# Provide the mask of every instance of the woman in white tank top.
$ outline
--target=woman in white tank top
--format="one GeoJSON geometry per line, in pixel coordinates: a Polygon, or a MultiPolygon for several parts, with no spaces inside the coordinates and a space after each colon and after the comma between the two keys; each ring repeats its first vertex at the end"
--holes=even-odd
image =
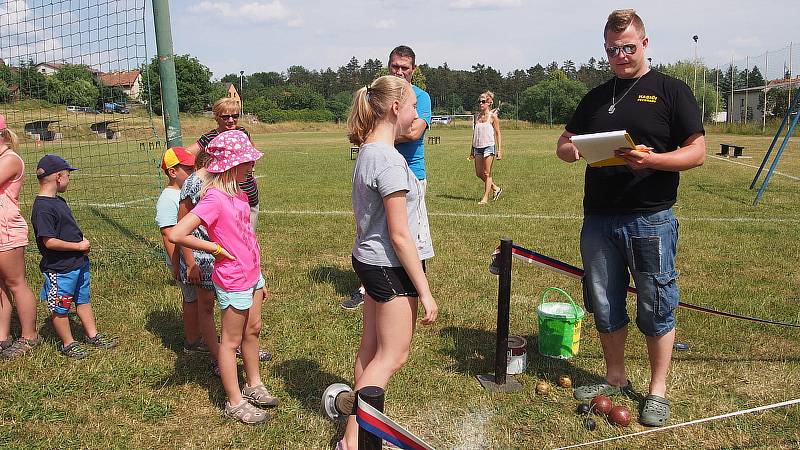
{"type": "Polygon", "coordinates": [[[472,148],[469,156],[474,162],[476,176],[484,182],[484,193],[478,204],[482,205],[486,204],[490,193],[495,201],[502,195],[503,189],[494,183],[492,177],[492,166],[494,159],[502,160],[502,143],[499,120],[496,109],[492,111],[493,98],[494,94],[489,90],[480,95],[480,112],[476,115],[474,129],[472,148]]]}

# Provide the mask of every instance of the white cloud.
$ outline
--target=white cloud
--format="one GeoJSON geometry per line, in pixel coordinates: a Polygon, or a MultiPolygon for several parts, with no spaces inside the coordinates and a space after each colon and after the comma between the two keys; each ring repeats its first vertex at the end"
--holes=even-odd
{"type": "Polygon", "coordinates": [[[449,3],[450,8],[457,9],[471,9],[490,10],[514,8],[523,6],[523,0],[454,0],[449,3]]]}
{"type": "Polygon", "coordinates": [[[192,12],[205,15],[210,15],[224,18],[231,22],[245,23],[283,23],[291,27],[297,27],[303,24],[302,19],[288,8],[279,0],[274,0],[271,2],[252,2],[239,5],[233,2],[225,1],[203,1],[189,9],[192,12]]]}
{"type": "Polygon", "coordinates": [[[391,19],[383,19],[385,20],[380,20],[372,26],[376,29],[386,30],[391,29],[395,29],[397,28],[397,24],[395,20],[391,19]]]}
{"type": "MultiPolygon", "coordinates": [[[[30,7],[24,0],[11,0],[0,4],[0,29],[8,31],[0,35],[0,56],[9,64],[17,65],[27,61],[57,63],[66,62],[76,64],[85,64],[96,69],[105,71],[116,70],[126,70],[140,65],[144,59],[128,58],[121,54],[117,48],[108,48],[110,43],[92,36],[92,30],[80,28],[81,18],[72,11],[66,8],[45,15],[44,10],[30,7]],[[68,32],[70,45],[63,45],[62,41],[68,32]],[[48,23],[48,26],[41,26],[42,22],[48,23]]],[[[121,35],[120,39],[127,44],[136,44],[136,38],[121,35]]]]}
{"type": "Polygon", "coordinates": [[[764,46],[760,38],[756,36],[738,36],[730,39],[730,43],[736,46],[741,47],[747,47],[758,48],[764,46]]]}

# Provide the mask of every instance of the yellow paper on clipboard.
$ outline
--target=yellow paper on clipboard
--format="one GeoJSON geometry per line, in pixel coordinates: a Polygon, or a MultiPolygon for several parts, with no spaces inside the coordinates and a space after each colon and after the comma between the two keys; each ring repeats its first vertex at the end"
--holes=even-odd
{"type": "Polygon", "coordinates": [[[624,130],[580,135],[575,135],[571,137],[571,141],[578,149],[582,157],[593,167],[600,167],[620,165],[626,165],[625,161],[615,156],[615,151],[620,148],[625,148],[636,149],[636,145],[628,133],[624,130]]]}

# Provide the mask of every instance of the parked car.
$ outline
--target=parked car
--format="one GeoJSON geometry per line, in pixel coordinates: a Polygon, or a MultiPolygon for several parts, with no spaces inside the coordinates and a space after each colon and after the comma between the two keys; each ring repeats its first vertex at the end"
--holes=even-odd
{"type": "Polygon", "coordinates": [[[117,103],[109,103],[103,103],[103,113],[112,113],[129,114],[128,108],[124,105],[117,103]]]}
{"type": "Polygon", "coordinates": [[[69,105],[65,107],[68,112],[75,112],[82,111],[82,107],[79,106],[69,105]]]}

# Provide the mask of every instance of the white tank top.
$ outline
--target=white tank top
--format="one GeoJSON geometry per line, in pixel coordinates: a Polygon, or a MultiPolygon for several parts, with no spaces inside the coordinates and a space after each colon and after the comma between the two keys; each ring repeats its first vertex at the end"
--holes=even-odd
{"type": "Polygon", "coordinates": [[[475,148],[483,148],[495,145],[494,134],[494,129],[492,124],[493,118],[493,114],[488,111],[486,118],[487,118],[486,122],[482,122],[476,121],[474,129],[473,140],[472,146],[475,148]]]}

